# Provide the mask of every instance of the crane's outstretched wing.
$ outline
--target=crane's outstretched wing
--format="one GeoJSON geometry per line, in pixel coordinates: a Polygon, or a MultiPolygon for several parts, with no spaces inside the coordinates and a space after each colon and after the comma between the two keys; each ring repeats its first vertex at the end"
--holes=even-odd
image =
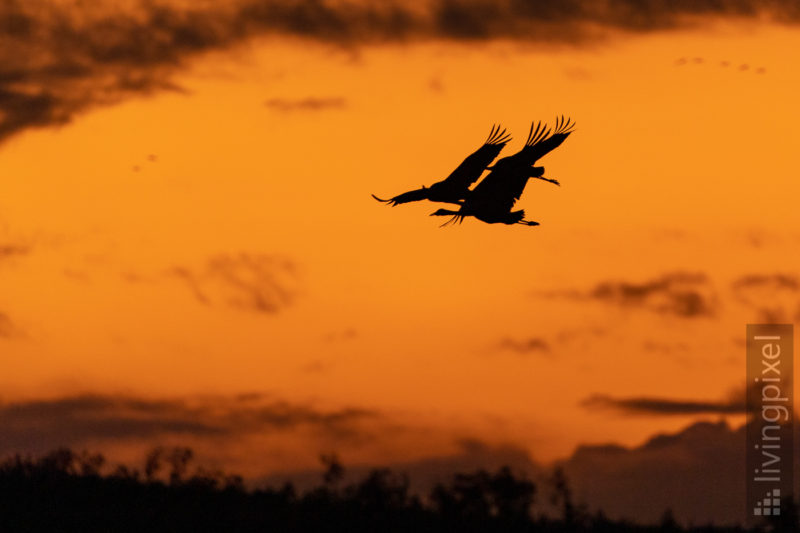
{"type": "Polygon", "coordinates": [[[425,187],[407,192],[388,199],[379,198],[373,194],[373,198],[392,206],[415,201],[430,200],[457,203],[469,193],[469,188],[482,174],[488,165],[494,160],[511,137],[500,125],[495,125],[492,129],[484,145],[470,155],[446,178],[428,188],[425,187]],[[435,189],[435,198],[431,198],[431,193],[435,189]]]}
{"type": "Polygon", "coordinates": [[[484,145],[467,157],[441,184],[455,190],[462,190],[466,191],[474,182],[478,180],[484,171],[500,153],[503,148],[511,139],[511,135],[506,133],[506,129],[501,129],[501,125],[493,126],[489,136],[485,142],[484,145]]]}
{"type": "Polygon", "coordinates": [[[532,166],[542,157],[563,143],[566,138],[572,133],[575,123],[569,118],[565,119],[563,115],[560,118],[556,117],[556,125],[551,135],[549,130],[546,125],[540,122],[535,125],[532,123],[529,135],[524,148],[519,152],[505,159],[513,159],[515,164],[523,164],[528,166],[532,166]]]}
{"type": "Polygon", "coordinates": [[[490,172],[473,190],[470,195],[469,201],[479,203],[490,203],[500,208],[510,211],[523,192],[529,178],[541,176],[533,166],[537,160],[559,146],[572,132],[575,124],[569,119],[564,119],[563,115],[555,121],[557,122],[552,134],[547,125],[540,122],[531,125],[531,129],[525,146],[520,152],[497,161],[490,172]]]}

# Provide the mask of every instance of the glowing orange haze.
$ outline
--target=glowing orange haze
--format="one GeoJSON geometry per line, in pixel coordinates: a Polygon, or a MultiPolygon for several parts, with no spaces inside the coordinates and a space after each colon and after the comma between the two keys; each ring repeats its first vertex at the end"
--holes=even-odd
{"type": "MultiPolygon", "coordinates": [[[[390,438],[339,450],[345,461],[397,461],[452,450],[457,436],[520,444],[540,461],[565,456],[579,443],[615,441],[632,446],[658,431],[678,429],[697,417],[627,417],[579,405],[592,394],[721,401],[744,382],[744,324],[760,319],[757,310],[732,293],[731,283],[742,276],[797,271],[799,239],[794,127],[800,120],[796,97],[800,74],[786,50],[798,48],[800,38],[786,30],[763,28],[746,33],[726,28],[705,36],[690,33],[622,40],[591,48],[543,50],[502,41],[484,46],[441,44],[370,47],[352,55],[293,41],[261,41],[250,50],[204,57],[179,81],[190,94],[166,93],[96,110],[60,129],[28,132],[3,145],[1,156],[0,238],[30,245],[32,253],[0,262],[0,306],[20,333],[0,340],[3,399],[52,398],[86,391],[174,398],[259,392],[325,409],[353,406],[377,410],[407,429],[390,438]],[[565,113],[577,120],[577,132],[541,162],[562,187],[530,182],[520,205],[541,228],[503,227],[467,221],[461,227],[438,229],[432,204],[386,208],[368,194],[391,195],[442,179],[500,122],[515,135],[505,152],[513,153],[523,142],[530,122],[565,113]],[[606,281],[647,282],[672,272],[705,273],[714,316],[691,316],[573,297],[606,281]],[[208,261],[266,256],[288,259],[296,270],[282,272],[292,297],[275,312],[260,312],[232,300],[226,280],[209,272],[208,261]],[[535,337],[550,348],[519,353],[512,347],[535,337]],[[301,109],[307,98],[319,99],[318,109],[301,109]]],[[[305,467],[328,445],[310,438],[289,442],[265,467],[305,467]]],[[[234,463],[239,443],[228,442],[225,452],[234,463]]]]}

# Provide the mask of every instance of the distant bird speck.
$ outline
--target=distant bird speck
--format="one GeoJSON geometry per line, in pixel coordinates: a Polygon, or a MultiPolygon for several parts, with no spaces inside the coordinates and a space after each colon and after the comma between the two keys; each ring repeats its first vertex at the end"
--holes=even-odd
{"type": "MultiPolygon", "coordinates": [[[[740,72],[751,71],[758,74],[766,74],[766,68],[764,67],[752,68],[748,63],[740,63],[737,68],[740,72]]],[[[736,67],[730,60],[720,60],[718,63],[719,67],[723,68],[736,67]]],[[[675,66],[681,66],[686,65],[689,61],[686,57],[682,57],[675,60],[675,66]]],[[[706,63],[705,59],[701,57],[695,57],[690,60],[694,65],[701,65],[706,63]]]]}

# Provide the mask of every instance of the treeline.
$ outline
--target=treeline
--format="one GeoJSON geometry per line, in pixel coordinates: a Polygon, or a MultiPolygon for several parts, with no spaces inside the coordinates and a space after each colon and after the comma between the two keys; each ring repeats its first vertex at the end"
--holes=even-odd
{"type": "MultiPolygon", "coordinates": [[[[598,532],[745,532],[742,528],[697,527],[683,530],[667,511],[660,524],[648,526],[610,520],[601,513],[590,514],[582,507],[574,504],[566,479],[557,469],[541,495],[536,484],[504,467],[494,472],[482,470],[454,475],[449,481],[438,485],[424,497],[410,493],[408,478],[387,469],[375,469],[357,483],[343,484],[344,467],[333,457],[322,458],[326,469],[319,486],[301,494],[290,484],[277,488],[247,490],[241,477],[201,468],[190,470],[193,453],[187,448],[158,449],[149,452],[141,469],[122,466],[110,467],[102,456],[61,449],[38,458],[15,456],[0,463],[0,532],[287,532],[383,532],[598,532]],[[558,509],[559,516],[547,516],[533,511],[538,498],[558,509]]],[[[771,531],[799,531],[796,512],[773,521],[771,531]]]]}

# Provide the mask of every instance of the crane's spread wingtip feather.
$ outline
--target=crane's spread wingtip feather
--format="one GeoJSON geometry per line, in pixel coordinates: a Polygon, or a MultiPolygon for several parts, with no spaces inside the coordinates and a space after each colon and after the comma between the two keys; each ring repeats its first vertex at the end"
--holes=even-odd
{"type": "Polygon", "coordinates": [[[538,133],[535,138],[531,140],[529,146],[532,146],[540,142],[548,136],[551,130],[545,125],[545,129],[544,127],[541,132],[538,133]]]}
{"type": "Polygon", "coordinates": [[[531,129],[528,138],[526,142],[526,146],[530,146],[536,143],[536,139],[543,130],[543,126],[546,127],[546,124],[543,125],[541,121],[536,122],[536,128],[534,131],[534,123],[531,124],[531,129]]]}
{"type": "Polygon", "coordinates": [[[496,130],[494,129],[490,136],[487,140],[485,144],[490,145],[498,145],[507,143],[511,138],[511,134],[507,132],[507,128],[504,128],[501,130],[502,125],[498,124],[496,130]]]}
{"type": "Polygon", "coordinates": [[[546,123],[545,124],[544,123],[542,129],[539,133],[539,135],[535,138],[533,143],[531,144],[536,144],[540,142],[546,137],[547,137],[550,131],[550,127],[549,129],[546,123]]]}
{"type": "Polygon", "coordinates": [[[571,117],[565,117],[562,115],[560,119],[557,116],[557,124],[554,130],[554,134],[563,134],[567,135],[573,131],[576,124],[571,117]]]}

